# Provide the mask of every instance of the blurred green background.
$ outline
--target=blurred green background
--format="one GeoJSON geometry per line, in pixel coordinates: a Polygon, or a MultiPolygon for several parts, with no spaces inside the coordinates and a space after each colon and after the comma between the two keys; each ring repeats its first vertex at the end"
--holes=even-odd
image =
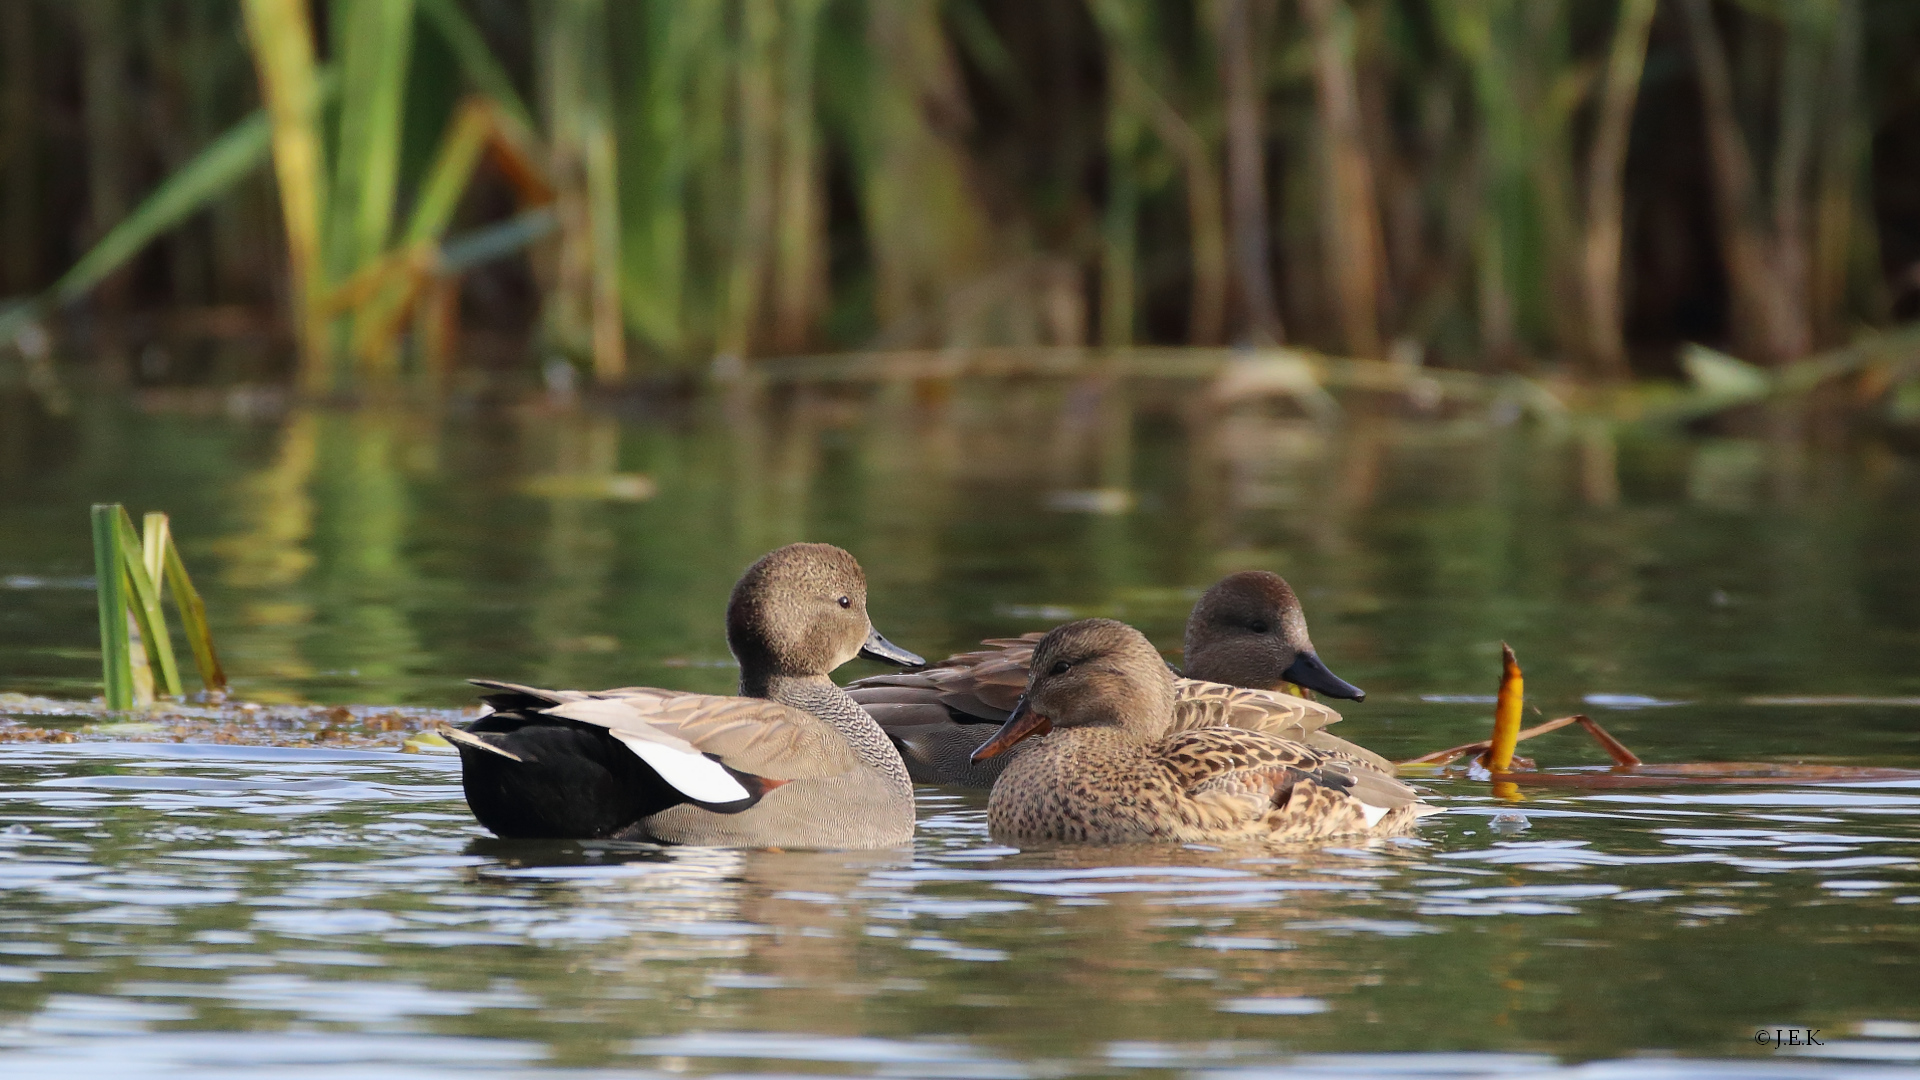
{"type": "Polygon", "coordinates": [[[1679,345],[1702,341],[1764,366],[1804,358],[1912,313],[1920,297],[1920,7],[1902,0],[185,0],[8,0],[0,9],[0,278],[11,301],[0,323],[32,368],[59,342],[79,353],[136,357],[147,341],[173,342],[171,380],[300,376],[313,391],[461,369],[531,371],[562,357],[608,381],[688,371],[716,356],[959,346],[1287,343],[1339,354],[1505,371],[1547,364],[1593,379],[1673,374],[1679,345]]]}

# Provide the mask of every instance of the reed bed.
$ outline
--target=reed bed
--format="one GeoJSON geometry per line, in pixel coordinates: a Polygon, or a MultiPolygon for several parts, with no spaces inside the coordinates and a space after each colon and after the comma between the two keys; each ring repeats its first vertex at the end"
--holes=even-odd
{"type": "MultiPolygon", "coordinates": [[[[8,7],[0,59],[0,182],[7,191],[4,340],[52,317],[169,304],[277,307],[298,354],[296,381],[314,395],[445,376],[466,319],[500,320],[483,297],[519,281],[537,298],[518,318],[543,363],[558,356],[602,381],[701,369],[713,357],[960,346],[1302,345],[1331,354],[1493,371],[1564,370],[1596,382],[1679,372],[1680,346],[1697,341],[1769,370],[1842,346],[1909,313],[1920,287],[1920,189],[1902,155],[1920,130],[1906,73],[1920,51],[1920,10],[1889,0],[1735,3],[1720,0],[846,0],[24,0],[8,7]],[[69,104],[83,115],[84,139],[60,134],[50,117],[69,104]]],[[[1910,398],[1905,367],[1874,401],[1910,398]]]]}

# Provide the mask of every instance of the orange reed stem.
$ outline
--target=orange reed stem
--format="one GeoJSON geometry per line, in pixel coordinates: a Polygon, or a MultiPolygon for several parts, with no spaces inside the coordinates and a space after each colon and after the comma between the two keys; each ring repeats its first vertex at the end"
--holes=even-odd
{"type": "Polygon", "coordinates": [[[1523,698],[1523,681],[1522,672],[1510,647],[1503,643],[1503,672],[1497,699],[1492,739],[1486,760],[1489,771],[1498,774],[1510,772],[1520,729],[1523,698]]]}

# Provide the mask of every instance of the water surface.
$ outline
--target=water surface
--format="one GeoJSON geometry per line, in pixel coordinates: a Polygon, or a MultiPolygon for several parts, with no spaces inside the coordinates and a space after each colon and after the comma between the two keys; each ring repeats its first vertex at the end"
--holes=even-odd
{"type": "MultiPolygon", "coordinates": [[[[1920,1072],[1920,784],[1535,791],[1513,808],[1464,778],[1428,784],[1444,813],[1404,840],[1313,851],[1009,851],[985,835],[981,797],[925,788],[914,849],[872,854],[676,851],[606,844],[500,844],[471,823],[451,760],[431,755],[139,742],[166,733],[25,712],[15,722],[77,732],[79,743],[0,745],[0,1067],[7,1076],[351,1076],[757,1074],[964,1077],[1339,1074],[1489,1075],[1880,1074],[1920,1072]],[[1760,1046],[1758,1031],[1818,1027],[1821,1047],[1760,1046]]],[[[1874,449],[1788,450],[1738,438],[1608,440],[1488,417],[1362,418],[1327,429],[1283,416],[1202,414],[1172,386],[1088,382],[775,393],[770,401],[568,412],[551,406],[256,414],[223,398],[91,399],[65,420],[7,401],[0,444],[0,691],[76,699],[98,693],[85,507],[103,499],[171,511],[242,697],[319,703],[457,709],[471,700],[458,679],[483,674],[555,685],[731,686],[718,614],[738,569],[768,547],[803,537],[846,544],[869,568],[876,625],[928,655],[1094,613],[1133,620],[1171,651],[1196,591],[1232,568],[1267,566],[1296,583],[1328,664],[1371,692],[1342,733],[1402,757],[1483,735],[1501,639],[1515,645],[1544,714],[1589,710],[1647,758],[1920,766],[1920,469],[1874,449]]],[[[1528,745],[1545,765],[1590,765],[1605,759],[1570,731],[1528,745]]],[[[373,727],[367,744],[398,744],[406,731],[373,727]]]]}

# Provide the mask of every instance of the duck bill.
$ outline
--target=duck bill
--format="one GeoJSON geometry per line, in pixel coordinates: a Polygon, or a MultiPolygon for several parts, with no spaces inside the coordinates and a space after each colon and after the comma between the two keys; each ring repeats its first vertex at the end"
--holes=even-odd
{"type": "Polygon", "coordinates": [[[871,629],[858,654],[862,658],[904,667],[915,667],[924,666],[926,662],[923,658],[888,641],[877,630],[871,629]]]}
{"type": "Polygon", "coordinates": [[[1000,756],[1027,737],[1048,734],[1053,728],[1051,719],[1033,712],[1028,706],[1027,700],[1023,695],[1003,726],[984,744],[975,750],[970,757],[971,762],[978,763],[1000,756]]]}
{"type": "Polygon", "coordinates": [[[1365,692],[1341,679],[1330,671],[1313,651],[1302,651],[1282,674],[1284,680],[1332,698],[1365,701],[1365,692]]]}

